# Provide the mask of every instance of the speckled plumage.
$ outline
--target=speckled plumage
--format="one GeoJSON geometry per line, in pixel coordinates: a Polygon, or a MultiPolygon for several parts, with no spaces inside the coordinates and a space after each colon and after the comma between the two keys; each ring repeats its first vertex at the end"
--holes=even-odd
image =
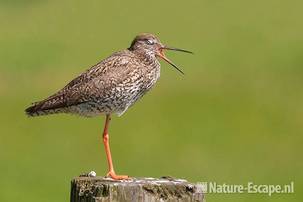
{"type": "Polygon", "coordinates": [[[115,173],[110,150],[108,129],[112,112],[121,115],[132,105],[154,86],[160,75],[160,64],[157,58],[161,58],[170,64],[180,72],[184,73],[164,55],[164,50],[172,50],[192,53],[185,50],[164,46],[153,34],[139,34],[133,41],[128,49],[117,52],[93,66],[66,85],[64,88],[48,98],[42,101],[35,103],[24,111],[30,116],[35,116],[59,113],[69,113],[89,117],[104,114],[106,115],[103,133],[103,141],[109,169],[107,176],[115,180],[129,179],[127,175],[118,175],[115,173]]]}
{"type": "Polygon", "coordinates": [[[64,88],[48,98],[42,101],[34,103],[33,106],[26,109],[26,113],[30,116],[46,115],[56,113],[67,113],[76,114],[89,117],[101,114],[108,114],[115,113],[121,115],[132,105],[148,91],[152,88],[160,76],[160,64],[155,53],[154,48],[160,48],[156,46],[152,48],[147,45],[145,40],[153,40],[155,44],[161,44],[159,40],[154,36],[150,34],[143,34],[136,37],[133,41],[130,48],[115,53],[93,66],[66,85],[64,88]]]}

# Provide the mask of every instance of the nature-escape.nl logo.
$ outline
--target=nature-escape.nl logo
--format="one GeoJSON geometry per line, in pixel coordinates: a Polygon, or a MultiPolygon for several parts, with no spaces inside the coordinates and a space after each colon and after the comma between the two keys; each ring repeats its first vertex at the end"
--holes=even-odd
{"type": "Polygon", "coordinates": [[[203,193],[208,193],[229,194],[236,194],[242,193],[257,194],[268,194],[266,195],[270,196],[273,194],[283,194],[294,193],[294,183],[293,181],[287,184],[281,185],[275,184],[277,185],[271,184],[257,184],[253,182],[247,182],[247,184],[230,184],[224,183],[220,184],[215,182],[200,182],[196,184],[198,185],[201,189],[203,193]]]}

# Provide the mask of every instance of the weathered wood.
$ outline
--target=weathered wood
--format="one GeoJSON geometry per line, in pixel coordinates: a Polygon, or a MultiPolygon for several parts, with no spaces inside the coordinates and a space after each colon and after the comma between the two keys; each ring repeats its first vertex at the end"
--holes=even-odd
{"type": "Polygon", "coordinates": [[[99,177],[75,177],[71,183],[71,187],[70,202],[114,202],[118,201],[127,202],[147,202],[166,201],[173,202],[177,201],[188,202],[202,202],[204,197],[201,187],[194,184],[190,183],[185,180],[169,178],[168,177],[159,179],[151,178],[133,178],[130,180],[126,180],[118,181],[107,178],[99,177]]]}

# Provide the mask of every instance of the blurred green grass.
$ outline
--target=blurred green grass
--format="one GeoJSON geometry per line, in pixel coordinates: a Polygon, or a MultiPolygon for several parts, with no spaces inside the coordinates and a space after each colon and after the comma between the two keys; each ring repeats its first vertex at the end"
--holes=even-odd
{"type": "Polygon", "coordinates": [[[103,2],[97,0],[85,1],[44,1],[0,0],[0,59],[0,96],[1,115],[0,156],[1,162],[0,201],[67,201],[69,197],[69,180],[85,171],[95,170],[99,176],[106,173],[106,163],[101,138],[104,117],[88,119],[73,116],[61,115],[30,119],[25,116],[23,111],[31,102],[47,97],[85,69],[117,50],[126,48],[137,33],[150,32],[157,34],[163,43],[195,51],[195,56],[168,52],[169,57],[183,68],[186,74],[182,76],[166,64],[162,63],[161,79],[154,89],[120,118],[114,116],[110,130],[112,151],[117,172],[137,176],[159,176],[170,175],[194,181],[215,181],[219,183],[240,184],[249,181],[264,184],[282,184],[295,181],[295,194],[271,196],[242,194],[226,195],[207,194],[207,201],[302,201],[302,162],[300,158],[302,153],[303,75],[303,50],[302,1],[284,1],[280,0],[254,1],[227,0],[217,1],[119,1],[103,2]]]}

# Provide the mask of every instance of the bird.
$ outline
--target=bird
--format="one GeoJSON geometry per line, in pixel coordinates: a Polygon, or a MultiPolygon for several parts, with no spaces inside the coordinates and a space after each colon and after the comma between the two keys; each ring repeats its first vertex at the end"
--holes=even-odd
{"type": "Polygon", "coordinates": [[[185,74],[182,70],[166,57],[164,50],[180,51],[187,53],[193,53],[190,51],[163,45],[160,41],[158,37],[153,34],[147,33],[140,33],[133,39],[129,48],[116,52],[94,65],[72,80],[64,87],[56,93],[41,101],[35,102],[29,107],[25,109],[25,113],[30,117],[61,113],[74,114],[86,117],[92,117],[105,115],[105,122],[102,136],[108,165],[108,172],[106,176],[115,180],[120,180],[129,179],[129,175],[120,175],[116,174],[113,164],[109,142],[109,126],[112,114],[116,114],[120,116],[155,85],[160,76],[160,64],[159,59],[163,59],[182,74],[185,74]]]}

